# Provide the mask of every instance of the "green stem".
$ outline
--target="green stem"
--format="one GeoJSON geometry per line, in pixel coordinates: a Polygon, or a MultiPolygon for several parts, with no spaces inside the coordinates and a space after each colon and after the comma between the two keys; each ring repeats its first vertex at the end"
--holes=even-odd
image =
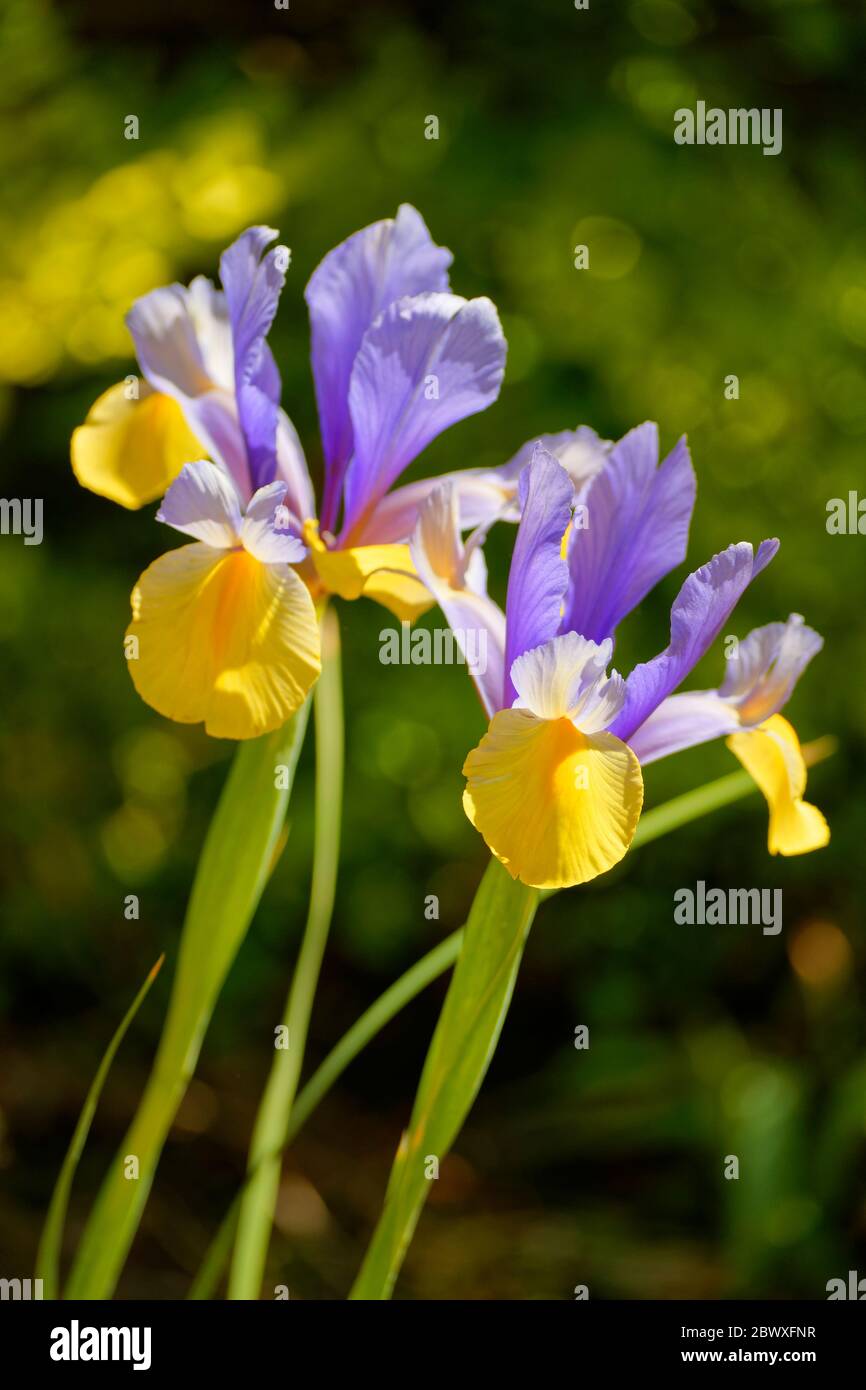
{"type": "Polygon", "coordinates": [[[338,870],[343,778],[343,721],[339,629],[334,611],[326,610],[322,622],[322,672],[314,691],[316,761],[315,832],[311,894],[305,931],[283,1018],[287,1046],[277,1047],[253,1132],[248,1166],[253,1175],[246,1187],[239,1214],[236,1240],[227,1295],[234,1300],[258,1299],[264,1272],[280,1177],[280,1151],[285,1143],[304,1056],[310,1017],[332,916],[338,870]]]}
{"type": "MultiPolygon", "coordinates": [[[[309,1117],[348,1066],[386,1025],[394,1017],[430,983],[451,967],[459,954],[465,928],[459,928],[411,967],[368,1008],[329,1053],[299,1094],[292,1109],[281,1148],[264,1156],[264,1161],[281,1158],[309,1117]]],[[[234,1199],[208,1249],[188,1295],[190,1300],[206,1300],[212,1297],[231,1249],[241,1202],[258,1169],[248,1173],[245,1183],[234,1199]]]]}
{"type": "Polygon", "coordinates": [[[407,1130],[402,1135],[388,1183],[383,1210],[350,1295],[353,1300],[388,1299],[410,1243],[430,1186],[472,1107],[496,1049],[510,1003],[527,937],[539,903],[539,892],[512,878],[496,859],[491,859],[479,886],[469,914],[462,945],[424,1066],[407,1130]]]}
{"type": "Polygon", "coordinates": [[[751,793],[756,793],[759,789],[750,774],[744,771],[737,771],[702,787],[689,791],[648,811],[642,816],[632,843],[632,849],[650,842],[703,816],[728,805],[751,793]]]}
{"type": "Polygon", "coordinates": [[[240,744],[209,829],[197,868],[181,940],[178,965],[165,1026],[151,1076],[138,1110],[101,1189],[82,1238],[66,1290],[67,1298],[101,1299],[110,1298],[139,1224],[168,1131],[194,1072],[204,1038],[220,989],[243,941],[269,875],[280,836],[308,717],[308,701],[280,731],[240,744]]]}
{"type": "Polygon", "coordinates": [[[412,966],[368,1008],[329,1053],[302,1091],[295,1105],[286,1137],[287,1143],[293,1139],[348,1066],[386,1025],[393,1018],[434,980],[451,968],[459,955],[465,927],[460,927],[412,966]]]}

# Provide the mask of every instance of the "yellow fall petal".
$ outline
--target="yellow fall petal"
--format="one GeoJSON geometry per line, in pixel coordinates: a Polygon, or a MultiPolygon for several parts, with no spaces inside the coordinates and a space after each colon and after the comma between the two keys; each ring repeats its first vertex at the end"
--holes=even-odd
{"type": "Polygon", "coordinates": [[[71,441],[71,462],[77,479],[84,487],[129,509],[135,509],[162,496],[185,463],[204,457],[207,452],[188,428],[180,407],[174,399],[143,384],[139,399],[127,399],[125,383],[120,383],[102,394],[91,408],[84,424],[74,430],[71,441]]]}
{"type": "Polygon", "coordinates": [[[767,800],[770,811],[768,846],[770,853],[791,856],[810,852],[827,844],[831,835],[826,820],[818,808],[802,799],[805,792],[807,773],[796,731],[783,716],[776,714],[755,728],[731,735],[726,741],[728,747],[751,775],[767,800]]]}
{"type": "MultiPolygon", "coordinates": [[[[363,595],[381,604],[400,621],[413,622],[436,603],[424,584],[413,574],[397,573],[382,569],[373,572],[364,584],[363,595]]],[[[398,549],[405,549],[408,557],[408,547],[394,547],[398,549]]]]}
{"type": "Polygon", "coordinates": [[[302,703],[321,670],[318,624],[309,591],[290,566],[262,564],[244,550],[220,551],[199,542],[163,554],[142,574],[132,596],[133,619],[127,631],[127,652],[131,677],[141,697],[162,714],[182,723],[204,722],[209,735],[234,739],[251,738],[278,728],[302,703]]]}
{"type": "Polygon", "coordinates": [[[305,534],[319,579],[328,591],[350,601],[363,596],[379,602],[400,620],[413,621],[433,606],[435,600],[418,576],[407,544],[370,545],[345,549],[327,549],[320,539],[314,523],[307,523],[305,534]]]}
{"type": "Polygon", "coordinates": [[[566,718],[543,721],[524,709],[508,709],[496,713],[478,747],[469,754],[462,769],[468,781],[463,800],[467,816],[512,876],[537,888],[562,888],[591,880],[622,860],[634,835],[643,804],[643,783],[639,761],[628,746],[609,733],[583,734],[566,718]]]}

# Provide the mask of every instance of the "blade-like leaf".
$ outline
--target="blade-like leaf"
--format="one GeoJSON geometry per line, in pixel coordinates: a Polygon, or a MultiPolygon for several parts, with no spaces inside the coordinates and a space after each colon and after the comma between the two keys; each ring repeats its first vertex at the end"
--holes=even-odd
{"type": "Polygon", "coordinates": [[[384,1209],[351,1295],[355,1299],[388,1299],[424,1203],[431,1181],[425,1170],[431,1157],[441,1162],[457,1136],[479,1090],[496,1047],[509,1005],[526,938],[538,903],[538,892],[511,878],[498,861],[492,860],[478,889],[466,926],[462,949],[430,1047],[407,1131],[403,1134],[391,1173],[384,1209]]]}
{"type": "Polygon", "coordinates": [[[268,877],[283,824],[308,716],[308,702],[280,731],[240,744],[200,856],[181,941],[178,965],[165,1026],[154,1066],[143,1099],[102,1187],[81,1240],[66,1291],[68,1298],[103,1299],[111,1296],[139,1223],[165,1139],[193,1074],[210,1017],[226,975],[244,939],[268,877]],[[138,1177],[126,1177],[129,1156],[138,1159],[138,1177]]]}
{"type": "Polygon", "coordinates": [[[191,1300],[207,1300],[213,1297],[233,1242],[241,1202],[260,1166],[268,1159],[282,1158],[300,1129],[348,1066],[383,1028],[395,1016],[430,983],[453,965],[459,953],[465,930],[461,927],[414,964],[368,1008],[328,1054],[299,1094],[291,1110],[283,1142],[278,1151],[260,1158],[257,1167],[250,1170],[208,1248],[187,1297],[191,1300]]]}
{"type": "Polygon", "coordinates": [[[82,1108],[54,1190],[45,1221],[36,1259],[36,1273],[43,1283],[43,1299],[51,1300],[59,1297],[59,1275],[64,1223],[74,1176],[89,1133],[101,1093],[115,1056],[127,1031],[149,991],[164,961],[162,954],[150,971],[114,1034],[103,1056],[82,1108]]]}

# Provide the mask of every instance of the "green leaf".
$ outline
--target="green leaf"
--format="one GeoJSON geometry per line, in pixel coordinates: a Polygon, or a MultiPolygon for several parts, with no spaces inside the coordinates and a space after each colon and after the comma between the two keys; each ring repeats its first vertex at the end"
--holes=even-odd
{"type": "Polygon", "coordinates": [[[51,1300],[59,1298],[59,1273],[63,1234],[70,1193],[75,1173],[89,1133],[101,1093],[115,1056],[127,1031],[149,991],[164,961],[163,954],[151,969],[110,1041],[86,1097],[56,1184],[46,1217],[36,1259],[36,1273],[43,1283],[43,1298],[51,1300]]]}
{"type": "Polygon", "coordinates": [[[453,965],[459,954],[465,930],[461,927],[440,943],[412,966],[366,1010],[332,1049],[298,1095],[291,1109],[282,1144],[277,1152],[262,1156],[257,1167],[249,1171],[242,1187],[234,1199],[208,1249],[188,1294],[190,1300],[206,1300],[213,1297],[233,1242],[241,1202],[261,1163],[283,1156],[306,1121],[347,1067],[386,1025],[398,1013],[430,983],[453,965]]]}
{"type": "Polygon", "coordinates": [[[479,887],[466,926],[463,945],[426,1060],[409,1125],[402,1138],[393,1166],[382,1214],[350,1297],[354,1299],[388,1299],[430,1188],[424,1161],[433,1156],[441,1163],[458,1134],[486,1075],[507,1013],[525,943],[539,899],[538,892],[511,878],[497,860],[491,860],[479,887]]]}
{"type": "Polygon", "coordinates": [[[141,1103],[98,1196],[81,1241],[66,1290],[68,1298],[103,1299],[111,1297],[143,1211],[165,1139],[194,1072],[207,1027],[227,973],[245,937],[270,872],[281,832],[308,716],[309,700],[280,731],[240,744],[203,847],[187,912],[168,1015],[153,1069],[141,1103]],[[138,1159],[138,1178],[127,1178],[125,1171],[129,1155],[138,1159]]]}

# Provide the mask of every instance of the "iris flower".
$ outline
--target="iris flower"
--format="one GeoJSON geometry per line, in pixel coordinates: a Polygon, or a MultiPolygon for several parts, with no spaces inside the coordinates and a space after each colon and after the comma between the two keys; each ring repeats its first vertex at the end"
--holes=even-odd
{"type": "MultiPolygon", "coordinates": [[[[299,438],[280,404],[280,375],[266,341],[289,265],[286,248],[266,249],[277,234],[265,226],[247,230],[221,257],[221,291],[204,278],[154,291],[136,302],[127,319],[145,383],[135,399],[122,383],[100,398],[72,439],[73,467],[83,485],[132,508],[167,492],[157,518],[194,539],[194,543],[162,556],[144,572],[134,590],[127,653],[133,680],[141,696],[163,714],[183,722],[204,721],[208,733],[229,738],[249,738],[278,727],[299,707],[321,668],[315,603],[329,594],[377,599],[399,617],[411,620],[434,602],[414,571],[408,545],[421,505],[437,480],[388,491],[419,453],[447,427],[493,403],[503,379],[506,345],[495,307],[486,297],[466,301],[449,290],[450,252],[434,243],[419,213],[405,204],[395,216],[359,231],[325,257],[305,289],[312,331],[312,365],[325,458],[321,522],[299,438]]],[[[514,483],[476,471],[458,486],[466,525],[483,521],[509,505],[514,483]]]]}
{"type": "MultiPolygon", "coordinates": [[[[798,616],[753,631],[729,658],[725,681],[716,691],[674,693],[721,634],[742,592],[775,556],[778,541],[733,544],[686,578],[672,606],[669,644],[656,658],[635,667],[626,679],[610,668],[617,625],[684,556],[695,495],[695,476],[684,438],[659,466],[657,427],[646,423],[624,436],[578,486],[551,450],[538,443],[519,480],[520,517],[510,569],[504,614],[488,595],[480,546],[486,529],[482,524],[464,543],[454,485],[447,481],[424,504],[411,545],[417,568],[458,637],[474,627],[487,631],[487,669],[472,672],[490,722],[487,732],[465,761],[464,809],[491,849],[514,877],[538,888],[563,888],[590,880],[622,860],[634,835],[643,805],[642,764],[722,735],[766,795],[770,808],[769,847],[772,853],[799,854],[826,844],[829,834],[822,813],[803,801],[806,773],[796,733],[779,711],[822,641],[798,616]]],[[[566,452],[569,435],[557,447],[566,452]]]]}

